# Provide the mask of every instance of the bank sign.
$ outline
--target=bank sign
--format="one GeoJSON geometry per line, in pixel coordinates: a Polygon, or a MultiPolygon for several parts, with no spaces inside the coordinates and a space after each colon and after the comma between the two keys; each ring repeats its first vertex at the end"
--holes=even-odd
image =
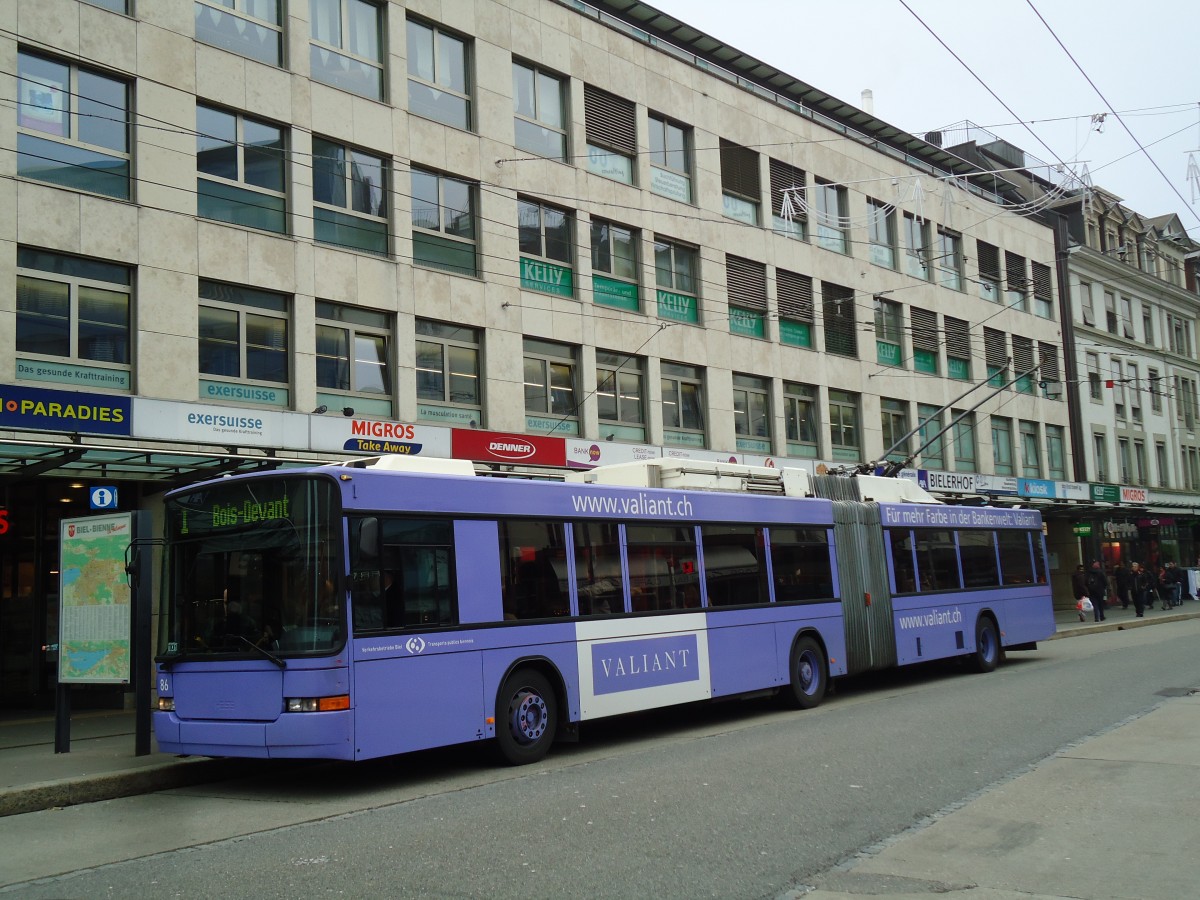
{"type": "Polygon", "coordinates": [[[7,386],[0,386],[0,428],[29,429],[58,432],[129,436],[131,427],[131,397],[7,386]]]}

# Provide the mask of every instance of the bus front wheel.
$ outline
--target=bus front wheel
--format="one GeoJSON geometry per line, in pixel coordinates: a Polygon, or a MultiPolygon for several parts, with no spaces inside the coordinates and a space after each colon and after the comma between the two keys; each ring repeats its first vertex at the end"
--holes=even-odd
{"type": "Polygon", "coordinates": [[[973,668],[980,673],[986,673],[994,671],[1001,658],[1001,646],[995,622],[990,616],[984,615],[979,618],[976,625],[976,638],[975,649],[972,659],[973,668]]]}
{"type": "Polygon", "coordinates": [[[510,674],[502,686],[497,700],[496,721],[497,744],[501,757],[510,765],[521,765],[538,761],[546,755],[554,739],[557,726],[557,702],[553,688],[545,677],[532,669],[522,669],[510,674]]]}
{"type": "Polygon", "coordinates": [[[828,671],[825,656],[818,642],[811,637],[806,636],[800,638],[793,649],[790,668],[790,685],[784,689],[783,696],[788,706],[800,709],[813,709],[821,703],[826,693],[828,682],[828,671]]]}

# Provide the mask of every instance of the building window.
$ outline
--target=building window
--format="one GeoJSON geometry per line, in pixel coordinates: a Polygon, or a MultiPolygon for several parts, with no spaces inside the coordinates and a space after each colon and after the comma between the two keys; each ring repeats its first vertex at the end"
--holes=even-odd
{"type": "Polygon", "coordinates": [[[909,308],[910,327],[913,350],[912,355],[914,371],[936,375],[940,373],[939,354],[940,344],[937,323],[937,313],[914,306],[909,308]]]}
{"type": "Polygon", "coordinates": [[[1161,414],[1162,410],[1162,405],[1161,376],[1157,369],[1151,368],[1147,370],[1148,391],[1150,396],[1151,408],[1153,413],[1161,414]]]}
{"type": "Polygon", "coordinates": [[[761,186],[759,168],[759,154],[753,150],[720,138],[719,146],[723,200],[723,215],[746,224],[759,225],[759,208],[761,200],[761,186]]]}
{"type": "Polygon", "coordinates": [[[867,201],[869,242],[871,262],[878,265],[894,269],[896,261],[896,230],[894,206],[868,197],[867,201]]]}
{"type": "Polygon", "coordinates": [[[335,408],[353,408],[356,414],[386,416],[392,415],[392,382],[389,350],[390,338],[389,318],[386,313],[318,300],[316,304],[316,357],[318,400],[320,404],[335,408]]]}
{"type": "Polygon", "coordinates": [[[887,398],[881,398],[881,420],[883,451],[889,461],[904,461],[910,456],[910,446],[908,436],[910,429],[908,418],[908,402],[887,398]]]}
{"type": "Polygon", "coordinates": [[[1164,488],[1170,487],[1170,478],[1168,456],[1166,444],[1161,442],[1156,442],[1155,449],[1157,476],[1158,474],[1158,486],[1164,488]]]}
{"type": "Polygon", "coordinates": [[[902,345],[903,312],[900,304],[877,297],[874,300],[874,319],[877,354],[877,362],[882,365],[898,367],[904,363],[902,345]]]}
{"type": "Polygon", "coordinates": [[[777,302],[779,315],[779,341],[783,344],[810,348],[814,347],[814,337],[815,313],[812,277],[777,268],[776,273],[777,302]]]}
{"type": "Polygon", "coordinates": [[[579,421],[576,394],[577,361],[575,347],[528,338],[524,342],[524,387],[526,418],[526,430],[564,435],[579,435],[579,421]]]}
{"type": "Polygon", "coordinates": [[[760,377],[733,373],[733,409],[737,450],[745,452],[771,453],[770,402],[769,395],[770,381],[760,377]]]}
{"type": "Polygon", "coordinates": [[[825,249],[844,254],[849,254],[848,230],[847,188],[816,178],[813,190],[815,204],[815,216],[818,245],[825,249]]]}
{"type": "Polygon", "coordinates": [[[929,404],[917,404],[918,434],[919,447],[917,451],[923,468],[945,468],[945,451],[943,437],[939,434],[944,426],[942,408],[929,404]]]}
{"type": "Polygon", "coordinates": [[[698,256],[697,249],[655,236],[654,244],[657,309],[659,318],[692,323],[698,322],[698,256]]]}
{"type": "Polygon", "coordinates": [[[975,438],[975,413],[961,410],[951,410],[954,455],[955,471],[964,473],[977,471],[977,456],[975,438]]]}
{"type": "Polygon", "coordinates": [[[729,329],[731,333],[752,337],[762,338],[766,337],[765,324],[767,301],[766,268],[764,264],[734,256],[726,255],[726,266],[729,315],[729,329]]]}
{"type": "Polygon", "coordinates": [[[1045,441],[1048,477],[1053,480],[1066,480],[1066,454],[1064,430],[1063,426],[1047,424],[1044,426],[1045,432],[1045,441]]]}
{"type": "Polygon", "coordinates": [[[596,354],[596,393],[601,437],[639,441],[646,439],[644,407],[645,387],[645,369],[643,360],[636,357],[597,349],[596,354]]]}
{"type": "Polygon", "coordinates": [[[1051,273],[1051,268],[1047,265],[1036,262],[1031,262],[1031,277],[1034,301],[1034,314],[1045,319],[1053,319],[1053,289],[1051,273]]]}
{"type": "Polygon", "coordinates": [[[22,247],[17,250],[16,367],[17,379],[123,390],[131,389],[130,359],[132,270],[125,266],[22,247]],[[51,368],[43,364],[48,361],[56,362],[51,368]]]}
{"type": "Polygon", "coordinates": [[[1089,388],[1089,400],[1096,402],[1102,402],[1102,389],[1099,365],[1099,358],[1097,354],[1089,352],[1086,356],[1087,379],[1089,388]]]}
{"type": "Polygon", "coordinates": [[[656,194],[687,203],[692,203],[692,168],[691,129],[651,112],[648,118],[651,174],[650,189],[656,194]]]}
{"type": "Polygon", "coordinates": [[[591,239],[592,289],[594,303],[635,311],[640,308],[639,289],[639,255],[640,233],[633,229],[603,220],[592,218],[590,231],[591,239]]]}
{"type": "Polygon", "coordinates": [[[257,61],[276,66],[281,66],[282,26],[279,0],[198,0],[194,3],[195,35],[197,40],[257,61]]]}
{"type": "Polygon", "coordinates": [[[660,377],[665,444],[698,447],[705,447],[705,412],[702,370],[697,367],[665,362],[660,365],[660,377]]]}
{"type": "Polygon", "coordinates": [[[769,168],[772,212],[772,227],[775,233],[799,240],[807,240],[807,196],[805,171],[774,159],[769,159],[769,168]]]}
{"type": "Polygon", "coordinates": [[[566,160],[567,150],[564,80],[533,65],[514,61],[512,66],[513,86],[515,146],[525,151],[556,160],[566,160]]]}
{"type": "Polygon", "coordinates": [[[928,223],[910,212],[903,213],[903,232],[905,263],[905,271],[910,275],[927,281],[930,277],[929,256],[928,223]]]}
{"type": "Polygon", "coordinates": [[[811,385],[791,383],[784,383],[784,417],[789,456],[811,458],[817,458],[819,454],[819,434],[818,430],[819,416],[817,389],[811,385]]]}
{"type": "Polygon", "coordinates": [[[1026,273],[1026,261],[1024,257],[1007,251],[1005,252],[1006,287],[1007,285],[1006,306],[1028,312],[1027,298],[1029,282],[1026,273]]]}
{"type": "Polygon", "coordinates": [[[569,212],[529,199],[518,198],[518,234],[520,257],[520,284],[522,289],[538,291],[568,297],[574,297],[572,261],[572,217],[569,212]]]}
{"type": "Polygon", "coordinates": [[[1100,433],[1093,433],[1093,460],[1095,471],[1095,480],[1106,483],[1108,471],[1107,444],[1105,436],[1100,433]]]}
{"type": "Polygon", "coordinates": [[[962,237],[939,227],[937,236],[936,257],[936,265],[938,272],[938,283],[945,287],[961,291],[963,287],[962,264],[962,237]]]}
{"type": "Polygon", "coordinates": [[[944,315],[943,320],[948,377],[957,380],[968,381],[972,380],[970,325],[967,321],[944,315]]]}
{"type": "Polygon", "coordinates": [[[1015,474],[1014,469],[1012,437],[1012,424],[1010,419],[996,416],[991,416],[991,432],[993,455],[993,474],[1010,476],[1015,474]]]}
{"type": "Polygon", "coordinates": [[[344,146],[322,138],[313,137],[313,152],[314,236],[316,240],[344,247],[386,255],[388,251],[387,199],[388,195],[388,162],[383,158],[344,146]]]}
{"type": "Polygon", "coordinates": [[[1129,404],[1133,421],[1140,424],[1144,421],[1141,399],[1142,387],[1140,383],[1140,369],[1138,364],[1130,362],[1127,369],[1127,379],[1129,387],[1129,404]]]}
{"type": "Polygon", "coordinates": [[[1078,294],[1081,314],[1083,320],[1086,325],[1095,327],[1095,314],[1093,305],[1092,286],[1089,282],[1080,281],[1078,294]]]}
{"type": "Polygon", "coordinates": [[[821,287],[826,352],[836,355],[857,358],[857,336],[853,289],[823,281],[821,287]]]}
{"type": "Polygon", "coordinates": [[[1133,483],[1133,478],[1132,465],[1129,440],[1125,438],[1118,438],[1117,443],[1118,447],[1119,475],[1119,483],[1124,484],[1129,484],[1133,483]]]}
{"type": "Polygon", "coordinates": [[[1000,300],[1000,289],[1002,276],[999,247],[983,241],[976,241],[976,247],[979,277],[979,288],[981,298],[997,304],[1000,300]]]}
{"type": "MultiPolygon", "coordinates": [[[[1012,347],[1012,361],[1016,379],[1015,390],[1020,393],[1027,394],[1034,394],[1039,379],[1035,377],[1035,365],[1034,342],[1029,338],[1014,334],[1011,339],[1012,347]]],[[[1041,360],[1036,360],[1037,369],[1041,366],[1041,360]]]]}
{"type": "Polygon", "coordinates": [[[627,184],[634,183],[634,161],[637,155],[636,122],[636,105],[630,100],[585,84],[584,91],[585,132],[588,154],[588,171],[627,184]]]}
{"type": "Polygon", "coordinates": [[[860,398],[858,394],[832,389],[828,393],[828,398],[832,458],[836,460],[857,461],[861,459],[859,416],[860,398]]]}
{"type": "Polygon", "coordinates": [[[1007,336],[1004,332],[984,326],[984,341],[985,357],[988,385],[994,388],[1007,388],[1009,380],[1009,367],[1010,358],[1007,348],[1007,336]]]}
{"type": "Polygon", "coordinates": [[[418,404],[417,415],[420,420],[472,427],[482,426],[481,355],[480,332],[476,329],[417,318],[415,325],[416,336],[415,349],[416,387],[418,404]]]}
{"type": "Polygon", "coordinates": [[[1030,421],[1020,420],[1019,427],[1022,473],[1024,477],[1037,479],[1042,477],[1042,467],[1040,455],[1040,443],[1038,423],[1030,421]]]}
{"type": "Polygon", "coordinates": [[[202,399],[215,398],[280,406],[288,406],[288,392],[285,386],[289,383],[289,301],[285,295],[246,287],[201,280],[199,284],[199,351],[200,395],[202,399]]]}
{"type": "Polygon", "coordinates": [[[1143,441],[1136,440],[1133,442],[1134,460],[1134,484],[1144,486],[1148,484],[1146,462],[1147,464],[1145,445],[1143,441]]]}
{"type": "Polygon", "coordinates": [[[94,6],[98,7],[122,14],[127,14],[128,10],[127,0],[84,0],[94,6]]]}
{"type": "Polygon", "coordinates": [[[442,269],[457,274],[474,276],[478,273],[476,234],[476,187],[471,183],[413,167],[411,174],[412,186],[411,218],[413,229],[413,260],[415,264],[442,269]]]}
{"type": "Polygon", "coordinates": [[[1119,333],[1119,316],[1116,304],[1116,297],[1114,293],[1110,291],[1105,291],[1104,293],[1106,320],[1106,330],[1110,333],[1115,335],[1119,333]]]}
{"type": "Polygon", "coordinates": [[[1125,338],[1134,339],[1134,328],[1132,312],[1132,298],[1122,295],[1120,299],[1121,309],[1121,328],[1122,334],[1125,338]]]}
{"type": "Polygon", "coordinates": [[[80,67],[21,50],[18,54],[17,175],[31,179],[124,200],[130,199],[130,91],[126,82],[80,67]]]}
{"type": "Polygon", "coordinates": [[[1143,301],[1141,305],[1143,332],[1143,342],[1149,346],[1155,346],[1155,341],[1154,336],[1155,332],[1154,325],[1154,308],[1148,303],[1143,301]]]}
{"type": "Polygon", "coordinates": [[[410,113],[465,130],[472,129],[471,76],[469,46],[465,40],[435,26],[410,18],[406,22],[408,63],[408,97],[410,113]]]}
{"type": "MultiPolygon", "coordinates": [[[[381,36],[384,32],[382,6],[363,0],[310,0],[311,28],[310,60],[311,76],[314,80],[375,100],[384,100],[383,51],[381,36]]],[[[410,31],[410,67],[412,58],[412,40],[410,31]]]]}
{"type": "Polygon", "coordinates": [[[198,213],[199,217],[280,233],[286,231],[286,186],[284,133],[281,127],[223,110],[197,105],[197,179],[198,213]]]}

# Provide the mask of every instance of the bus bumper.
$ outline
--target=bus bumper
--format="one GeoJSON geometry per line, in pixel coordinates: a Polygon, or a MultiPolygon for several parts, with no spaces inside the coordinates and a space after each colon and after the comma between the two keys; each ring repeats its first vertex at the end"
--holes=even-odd
{"type": "Polygon", "coordinates": [[[298,758],[353,759],[353,711],[346,710],[333,712],[289,713],[269,722],[180,719],[175,712],[154,712],[153,717],[155,736],[161,752],[182,755],[257,758],[298,758]]]}

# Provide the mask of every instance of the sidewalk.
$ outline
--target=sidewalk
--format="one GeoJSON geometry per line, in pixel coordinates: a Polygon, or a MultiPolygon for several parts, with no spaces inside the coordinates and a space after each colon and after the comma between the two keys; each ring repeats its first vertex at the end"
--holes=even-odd
{"type": "MultiPolygon", "coordinates": [[[[54,754],[54,713],[42,712],[0,716],[0,816],[121,797],[230,777],[246,765],[246,760],[183,758],[160,754],[153,743],[151,755],[136,757],[134,711],[81,711],[72,715],[70,753],[54,754]]],[[[1147,611],[1144,618],[1136,619],[1133,609],[1108,608],[1105,622],[1081,621],[1073,610],[1056,611],[1056,639],[1200,617],[1200,602],[1188,601],[1172,611],[1147,611]]]]}

